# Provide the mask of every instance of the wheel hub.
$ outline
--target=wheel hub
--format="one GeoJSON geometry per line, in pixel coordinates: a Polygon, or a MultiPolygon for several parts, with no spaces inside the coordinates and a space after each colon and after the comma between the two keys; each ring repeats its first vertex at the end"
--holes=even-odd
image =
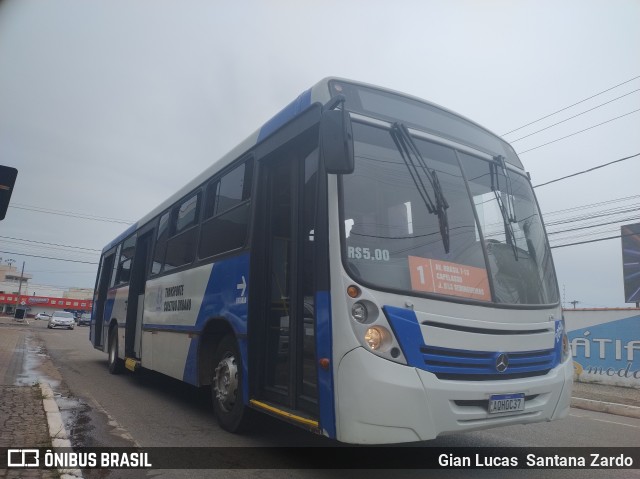
{"type": "Polygon", "coordinates": [[[234,357],[230,355],[223,358],[216,367],[214,372],[213,383],[214,394],[220,406],[225,412],[229,412],[233,407],[235,403],[238,386],[238,372],[236,362],[234,357]]]}

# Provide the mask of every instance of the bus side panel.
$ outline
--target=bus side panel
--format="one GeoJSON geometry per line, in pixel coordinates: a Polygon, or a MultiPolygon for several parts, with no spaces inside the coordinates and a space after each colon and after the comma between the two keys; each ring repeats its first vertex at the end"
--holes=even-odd
{"type": "Polygon", "coordinates": [[[181,380],[191,341],[190,335],[197,332],[196,320],[204,295],[207,282],[213,265],[211,264],[164,276],[148,281],[146,285],[143,320],[143,347],[141,353],[141,366],[151,369],[181,380]]]}
{"type": "MultiPolygon", "coordinates": [[[[248,374],[247,331],[249,280],[249,263],[250,255],[248,253],[238,256],[224,259],[214,264],[207,285],[203,301],[199,311],[196,323],[199,332],[202,332],[208,321],[213,318],[225,318],[236,336],[242,360],[243,372],[243,402],[248,405],[248,374]]],[[[190,346],[187,361],[185,365],[182,379],[190,384],[199,385],[198,355],[199,336],[193,339],[190,346]]]]}
{"type": "Polygon", "coordinates": [[[208,320],[215,318],[225,318],[239,339],[246,381],[247,376],[246,366],[247,362],[246,349],[246,331],[249,255],[246,254],[151,280],[146,284],[143,330],[142,366],[198,386],[198,355],[199,335],[204,329],[208,320]]]}

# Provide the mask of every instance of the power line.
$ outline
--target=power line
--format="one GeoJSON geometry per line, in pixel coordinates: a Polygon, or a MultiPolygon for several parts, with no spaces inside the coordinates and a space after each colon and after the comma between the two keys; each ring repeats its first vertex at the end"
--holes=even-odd
{"type": "Polygon", "coordinates": [[[573,211],[590,208],[612,203],[624,201],[632,199],[640,198],[640,195],[633,195],[631,196],[618,198],[601,202],[579,206],[555,211],[551,212],[543,213],[546,217],[559,214],[565,212],[573,211]]]}
{"type": "Polygon", "coordinates": [[[2,238],[27,242],[45,245],[58,246],[62,247],[67,248],[77,249],[91,251],[100,252],[103,250],[98,249],[88,248],[61,244],[44,242],[19,238],[12,237],[6,236],[1,236],[0,234],[0,238],[2,238]]]}
{"type": "Polygon", "coordinates": [[[636,89],[631,92],[627,93],[626,94],[599,105],[563,120],[529,134],[514,140],[509,141],[511,144],[551,128],[565,122],[580,116],[603,106],[624,97],[636,92],[640,90],[640,89],[636,89]]]}
{"type": "Polygon", "coordinates": [[[75,258],[81,256],[79,255],[90,256],[87,259],[99,256],[99,252],[73,250],[52,246],[46,246],[27,244],[21,242],[10,240],[4,240],[2,246],[3,247],[12,248],[16,246],[20,247],[20,251],[31,254],[55,254],[62,253],[66,256],[75,258]]]}
{"type": "Polygon", "coordinates": [[[624,235],[620,235],[585,241],[566,244],[554,246],[550,246],[551,249],[553,249],[571,246],[585,244],[598,242],[603,241],[635,235],[636,234],[628,234],[624,235]]]}
{"type": "Polygon", "coordinates": [[[571,217],[567,217],[551,221],[545,221],[546,226],[550,227],[567,224],[568,223],[580,222],[593,220],[604,216],[610,219],[615,216],[632,212],[636,212],[640,210],[640,204],[635,203],[626,207],[613,208],[606,210],[600,210],[589,214],[585,214],[571,217]]]}
{"type": "Polygon", "coordinates": [[[628,207],[623,207],[606,210],[598,211],[591,214],[566,218],[548,222],[544,222],[546,226],[553,226],[562,225],[568,223],[592,220],[598,218],[605,216],[606,217],[634,212],[640,209],[635,204],[628,207]]]}
{"type": "Polygon", "coordinates": [[[612,87],[575,103],[566,107],[556,111],[543,117],[533,121],[515,129],[503,134],[503,136],[514,132],[554,115],[586,101],[618,87],[625,84],[630,82],[640,77],[639,75],[626,81],[612,87]]]}
{"type": "Polygon", "coordinates": [[[584,129],[554,140],[518,153],[516,154],[520,155],[548,145],[562,140],[576,135],[578,134],[608,123],[640,111],[640,108],[635,110],[627,113],[611,119],[593,126],[584,129]]]}
{"type": "Polygon", "coordinates": [[[640,220],[640,217],[631,217],[622,219],[615,221],[606,222],[593,225],[588,225],[564,230],[549,232],[547,236],[569,232],[599,227],[623,222],[633,221],[640,220]]]}
{"type": "Polygon", "coordinates": [[[616,227],[603,229],[597,231],[589,232],[581,232],[583,233],[568,236],[564,236],[561,238],[554,238],[553,244],[558,244],[568,240],[592,237],[599,235],[609,234],[616,233],[620,231],[620,227],[625,225],[621,225],[616,227]]]}
{"type": "Polygon", "coordinates": [[[50,214],[75,218],[114,223],[130,225],[135,223],[131,221],[113,218],[109,218],[79,213],[58,210],[54,210],[30,205],[13,204],[8,206],[12,208],[40,213],[50,214]]]}
{"type": "Polygon", "coordinates": [[[633,155],[613,161],[585,170],[569,175],[549,181],[535,186],[532,188],[537,188],[543,186],[556,182],[572,177],[580,175],[586,173],[620,162],[639,156],[640,156],[640,153],[638,153],[633,155]]]}
{"type": "Polygon", "coordinates": [[[634,219],[628,219],[611,222],[610,225],[617,225],[612,228],[608,224],[588,225],[584,227],[580,227],[567,230],[563,232],[557,232],[561,234],[561,238],[551,238],[552,233],[548,233],[549,240],[556,244],[569,239],[589,237],[600,235],[608,234],[620,231],[620,227],[628,223],[628,221],[637,221],[638,218],[634,219]],[[578,233],[576,234],[570,234],[572,233],[578,233]]]}
{"type": "Polygon", "coordinates": [[[23,256],[40,258],[68,262],[80,263],[87,264],[97,265],[100,263],[94,262],[83,261],[77,260],[67,259],[51,257],[35,255],[28,254],[16,252],[4,251],[0,251],[0,253],[3,253],[23,256]]]}
{"type": "Polygon", "coordinates": [[[38,273],[55,274],[90,274],[95,275],[95,271],[75,271],[53,270],[30,270],[29,273],[32,274],[38,273]]]}

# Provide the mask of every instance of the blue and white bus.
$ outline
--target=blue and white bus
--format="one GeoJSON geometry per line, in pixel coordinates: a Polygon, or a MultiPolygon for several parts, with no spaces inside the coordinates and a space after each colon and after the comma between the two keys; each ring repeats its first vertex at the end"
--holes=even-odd
{"type": "Polygon", "coordinates": [[[211,386],[214,413],[224,430],[244,430],[257,410],[340,441],[361,444],[409,442],[431,439],[439,434],[558,419],[568,414],[573,372],[552,258],[544,226],[528,174],[511,146],[481,126],[432,103],[397,92],[331,77],[311,87],[243,142],[105,247],[98,271],[91,332],[92,345],[107,353],[110,372],[143,367],[197,386],[211,386]]]}

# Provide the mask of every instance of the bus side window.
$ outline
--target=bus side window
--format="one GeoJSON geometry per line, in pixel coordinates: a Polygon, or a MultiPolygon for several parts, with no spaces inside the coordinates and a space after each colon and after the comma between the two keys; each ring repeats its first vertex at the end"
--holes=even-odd
{"type": "Polygon", "coordinates": [[[117,284],[116,277],[117,279],[117,273],[120,260],[120,256],[122,244],[119,244],[116,251],[115,259],[112,272],[111,277],[109,284],[109,288],[111,288],[115,285],[117,284]]]}
{"type": "Polygon", "coordinates": [[[196,251],[198,232],[198,224],[201,194],[198,192],[175,207],[171,230],[175,233],[166,243],[166,252],[163,271],[167,271],[193,262],[196,256],[196,251]]]}
{"type": "Polygon", "coordinates": [[[199,249],[199,258],[205,258],[225,252],[241,248],[245,244],[248,227],[253,164],[253,159],[249,160],[230,171],[218,180],[213,181],[206,187],[205,213],[201,230],[199,249]]]}
{"type": "Polygon", "coordinates": [[[159,221],[153,260],[151,274],[153,275],[158,274],[161,272],[166,250],[166,245],[169,229],[169,220],[170,212],[167,212],[162,215],[159,221]]]}
{"type": "Polygon", "coordinates": [[[118,262],[119,265],[115,284],[119,284],[128,283],[130,279],[131,267],[132,260],[135,252],[136,236],[135,234],[126,239],[123,244],[120,258],[118,262]]]}

